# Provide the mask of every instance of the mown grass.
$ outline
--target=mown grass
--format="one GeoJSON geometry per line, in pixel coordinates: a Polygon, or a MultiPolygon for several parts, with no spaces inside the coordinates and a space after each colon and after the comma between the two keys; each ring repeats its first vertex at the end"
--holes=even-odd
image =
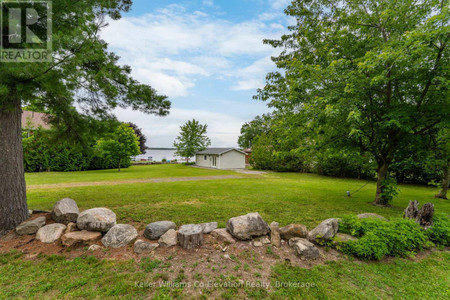
{"type": "MultiPolygon", "coordinates": [[[[371,182],[349,199],[346,195],[346,191],[353,191],[364,185],[365,181],[349,179],[339,179],[308,174],[282,173],[270,173],[263,176],[248,176],[239,179],[175,182],[122,184],[107,186],[94,186],[46,189],[29,189],[28,194],[28,201],[30,209],[51,209],[55,202],[65,196],[76,200],[81,209],[103,206],[107,206],[115,211],[120,222],[135,221],[144,224],[158,220],[168,219],[180,224],[215,221],[223,228],[230,217],[255,211],[259,212],[268,222],[277,221],[284,225],[295,222],[304,224],[310,228],[327,218],[366,212],[373,212],[388,217],[401,217],[409,200],[417,200],[421,203],[430,202],[434,203],[437,211],[450,213],[450,201],[434,198],[435,188],[420,186],[402,185],[400,195],[395,199],[391,208],[376,207],[371,204],[374,198],[375,184],[371,182]]],[[[159,167],[168,177],[175,177],[179,174],[201,171],[215,172],[216,170],[195,169],[184,166],[151,166],[154,177],[159,167]]],[[[140,166],[129,170],[141,173],[140,166]]],[[[66,175],[71,179],[75,174],[66,175]]],[[[80,178],[85,175],[80,173],[80,178]]]]}
{"type": "Polygon", "coordinates": [[[399,258],[393,259],[389,262],[376,262],[356,263],[348,261],[329,262],[325,265],[315,267],[310,270],[284,264],[280,264],[273,268],[273,281],[288,282],[316,283],[314,288],[304,288],[299,292],[299,288],[278,288],[272,296],[279,299],[293,298],[316,299],[384,299],[388,298],[397,299],[448,299],[450,295],[450,253],[446,253],[435,253],[429,257],[417,262],[399,258]]]}
{"type": "MultiPolygon", "coordinates": [[[[187,281],[193,281],[206,274],[194,274],[187,278],[168,264],[150,260],[144,262],[101,260],[89,256],[68,260],[60,256],[41,256],[34,260],[24,259],[19,253],[0,254],[0,298],[115,298],[136,299],[154,297],[154,299],[189,298],[215,298],[234,299],[246,297],[256,299],[268,298],[277,299],[329,299],[373,299],[377,298],[448,299],[450,282],[450,252],[438,252],[420,261],[397,258],[382,262],[356,262],[349,260],[334,262],[308,269],[291,266],[282,262],[273,267],[270,280],[273,288],[220,288],[216,290],[206,289],[190,294],[183,293],[183,288],[140,288],[135,286],[135,282],[153,282],[170,274],[187,281]],[[276,281],[289,282],[314,283],[314,288],[276,288],[276,281]]],[[[409,200],[434,203],[437,212],[450,213],[450,201],[435,199],[436,188],[407,185],[400,186],[400,193],[390,208],[372,206],[376,183],[371,182],[351,198],[346,197],[346,191],[355,191],[366,181],[324,177],[311,174],[279,173],[270,173],[262,176],[245,176],[239,179],[150,183],[142,183],[27,190],[30,209],[51,209],[55,201],[65,197],[70,197],[76,200],[81,209],[104,206],[113,209],[118,217],[118,222],[138,222],[141,230],[147,223],[164,219],[173,220],[178,224],[217,221],[222,228],[230,217],[255,211],[259,212],[267,222],[278,221],[282,226],[291,223],[303,223],[310,229],[326,218],[369,212],[375,212],[388,218],[401,217],[409,200]]],[[[230,171],[206,170],[174,165],[135,166],[120,173],[114,170],[83,172],[27,174],[28,184],[40,184],[144,178],[236,174],[230,171]]],[[[219,276],[207,278],[217,282],[240,279],[230,275],[230,277],[219,276]]],[[[257,267],[245,265],[241,271],[254,273],[257,267]]]]}
{"type": "Polygon", "coordinates": [[[97,170],[73,172],[53,172],[31,173],[25,173],[26,181],[28,185],[66,183],[98,181],[115,181],[131,179],[161,178],[174,177],[210,176],[236,174],[234,171],[221,170],[205,169],[189,167],[179,164],[162,164],[160,165],[154,165],[132,166],[121,170],[119,173],[117,169],[103,170],[97,170]]]}
{"type": "MultiPolygon", "coordinates": [[[[349,261],[330,262],[326,264],[307,269],[292,266],[286,263],[281,263],[272,268],[272,275],[269,289],[258,287],[226,288],[207,288],[195,287],[188,293],[183,292],[184,287],[138,286],[141,282],[145,284],[165,279],[167,272],[173,272],[173,267],[169,264],[164,264],[159,261],[145,260],[139,263],[132,260],[124,261],[99,260],[91,256],[81,257],[69,260],[61,256],[40,256],[35,260],[24,260],[21,253],[13,252],[0,255],[0,298],[58,299],[85,298],[107,299],[111,298],[122,299],[167,299],[178,298],[189,299],[210,297],[228,299],[248,298],[257,299],[271,298],[276,299],[378,299],[382,298],[405,299],[447,299],[450,295],[450,253],[437,252],[424,259],[417,262],[396,257],[389,262],[372,262],[356,263],[349,261]],[[289,284],[297,284],[301,287],[285,287],[289,284]],[[278,287],[282,282],[284,286],[278,287]]],[[[180,283],[202,281],[197,275],[186,275],[180,270],[176,278],[180,283]]],[[[239,280],[234,276],[223,276],[212,281],[216,282],[224,282],[228,280],[239,280]]]]}

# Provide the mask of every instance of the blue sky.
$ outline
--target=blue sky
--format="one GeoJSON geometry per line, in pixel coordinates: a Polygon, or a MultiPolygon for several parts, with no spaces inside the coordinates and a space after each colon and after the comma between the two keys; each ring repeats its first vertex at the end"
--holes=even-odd
{"type": "Polygon", "coordinates": [[[255,116],[269,111],[265,104],[251,99],[257,88],[263,86],[266,74],[276,68],[270,58],[280,51],[262,43],[263,38],[278,38],[285,32],[290,20],[284,15],[283,10],[288,4],[289,0],[231,0],[227,1],[209,0],[188,1],[134,0],[133,10],[118,21],[108,20],[109,26],[103,30],[102,37],[109,43],[109,48],[121,57],[120,63],[130,65],[133,70],[132,76],[143,83],[150,84],[162,94],[167,95],[172,102],[171,114],[166,117],[158,117],[128,110],[119,109],[114,111],[121,121],[134,121],[147,135],[150,147],[166,147],[171,146],[179,131],[179,127],[188,120],[194,118],[208,125],[208,133],[214,147],[236,146],[240,128],[244,122],[251,120],[255,116]]]}

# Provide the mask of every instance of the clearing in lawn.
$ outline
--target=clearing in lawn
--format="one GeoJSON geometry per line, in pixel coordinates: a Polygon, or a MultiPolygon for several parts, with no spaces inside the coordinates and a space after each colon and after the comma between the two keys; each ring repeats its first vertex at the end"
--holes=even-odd
{"type": "Polygon", "coordinates": [[[226,175],[235,175],[236,173],[232,171],[207,169],[189,167],[179,164],[162,164],[160,165],[153,165],[131,166],[128,168],[122,169],[119,173],[117,169],[70,172],[53,172],[31,173],[26,173],[26,182],[28,186],[35,185],[48,184],[90,182],[130,180],[156,178],[179,177],[209,176],[226,175]]]}
{"type": "MultiPolygon", "coordinates": [[[[40,297],[72,298],[77,297],[108,298],[142,298],[155,297],[159,299],[182,298],[291,298],[449,298],[450,256],[447,249],[421,252],[414,258],[388,258],[378,262],[362,262],[327,247],[320,247],[322,258],[313,262],[302,262],[285,243],[279,249],[269,246],[253,247],[250,242],[238,242],[227,247],[206,234],[204,246],[196,250],[185,250],[178,247],[159,248],[150,255],[135,255],[131,246],[115,249],[106,248],[90,252],[85,248],[65,249],[58,245],[41,245],[30,236],[21,237],[18,241],[0,239],[0,286],[0,298],[11,297],[33,298],[40,297]],[[171,286],[161,287],[160,282],[170,282],[171,286]],[[12,243],[18,252],[10,252],[12,243]]],[[[28,201],[30,209],[50,210],[55,202],[65,197],[75,199],[81,210],[96,207],[108,207],[117,214],[117,223],[132,223],[139,231],[139,239],[146,224],[160,220],[173,220],[177,225],[217,221],[224,228],[229,218],[251,212],[259,212],[266,222],[277,221],[282,226],[292,223],[303,223],[311,230],[324,219],[372,211],[387,218],[401,217],[409,200],[417,200],[421,203],[432,202],[438,212],[450,213],[449,201],[434,198],[436,189],[422,186],[400,185],[401,194],[394,200],[392,208],[372,206],[376,183],[371,182],[349,199],[345,191],[354,191],[363,185],[365,181],[324,177],[311,174],[281,173],[270,173],[262,175],[243,175],[230,171],[206,170],[178,165],[133,166],[125,172],[109,171],[27,174],[28,186],[34,185],[108,180],[119,181],[124,179],[228,175],[239,175],[240,178],[192,181],[129,183],[64,188],[28,189],[28,201]]]]}

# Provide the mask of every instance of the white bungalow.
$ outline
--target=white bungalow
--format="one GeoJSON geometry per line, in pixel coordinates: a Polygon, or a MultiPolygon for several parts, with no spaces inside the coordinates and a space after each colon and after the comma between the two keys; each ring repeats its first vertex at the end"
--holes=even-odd
{"type": "Polygon", "coordinates": [[[222,169],[245,169],[245,161],[246,153],[240,150],[233,148],[208,148],[207,150],[201,151],[196,154],[196,165],[202,167],[222,169]]]}

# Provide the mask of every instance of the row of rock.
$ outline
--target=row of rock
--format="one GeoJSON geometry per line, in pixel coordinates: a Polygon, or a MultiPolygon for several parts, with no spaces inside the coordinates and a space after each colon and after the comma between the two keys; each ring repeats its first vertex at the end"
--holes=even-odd
{"type": "MultiPolygon", "coordinates": [[[[60,239],[63,245],[68,247],[83,246],[88,246],[100,241],[106,247],[118,248],[126,246],[134,241],[134,251],[139,254],[152,251],[159,247],[170,247],[178,244],[185,249],[192,249],[202,246],[204,242],[204,234],[210,234],[216,239],[229,244],[234,243],[238,240],[245,241],[251,240],[253,245],[257,247],[272,243],[274,247],[280,247],[282,239],[287,241],[301,259],[314,259],[319,257],[319,250],[314,246],[333,239],[337,233],[339,225],[337,219],[327,219],[310,231],[302,224],[292,224],[280,228],[278,222],[272,222],[269,226],[258,213],[251,213],[241,216],[230,218],[227,223],[226,228],[218,228],[217,222],[181,225],[177,230],[176,224],[171,221],[159,221],[148,224],[144,231],[144,237],[157,242],[150,242],[142,240],[136,240],[139,232],[130,224],[116,224],[116,216],[114,212],[106,208],[94,208],[86,210],[80,213],[75,200],[64,198],[56,203],[51,213],[51,217],[56,223],[45,225],[46,217],[39,217],[33,220],[22,223],[16,228],[16,232],[20,235],[36,233],[36,239],[46,243],[52,243],[60,239]]],[[[89,248],[94,249],[101,246],[94,245],[89,248]]],[[[370,217],[361,215],[361,217],[370,217]]]]}

